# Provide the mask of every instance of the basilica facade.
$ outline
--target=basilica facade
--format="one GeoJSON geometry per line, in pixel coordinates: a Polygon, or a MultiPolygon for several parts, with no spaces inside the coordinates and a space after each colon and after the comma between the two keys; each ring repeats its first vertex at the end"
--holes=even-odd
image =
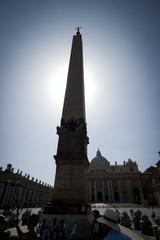
{"type": "Polygon", "coordinates": [[[119,165],[115,161],[115,165],[111,165],[109,161],[104,157],[98,149],[96,156],[92,160],[88,169],[88,194],[90,202],[105,202],[114,203],[118,202],[125,203],[136,203],[138,204],[143,203],[144,199],[143,192],[142,179],[142,175],[138,168],[138,164],[130,159],[122,164],[124,165],[119,165]]]}

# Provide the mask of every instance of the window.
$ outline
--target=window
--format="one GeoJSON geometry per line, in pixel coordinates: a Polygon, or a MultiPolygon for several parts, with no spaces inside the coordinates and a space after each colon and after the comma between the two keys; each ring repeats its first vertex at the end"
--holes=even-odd
{"type": "Polygon", "coordinates": [[[92,201],[95,201],[95,198],[93,193],[91,197],[92,201]]]}
{"type": "Polygon", "coordinates": [[[105,201],[106,201],[110,200],[108,199],[108,195],[106,193],[105,197],[105,201]]]}
{"type": "Polygon", "coordinates": [[[115,201],[119,201],[119,192],[114,192],[114,199],[115,201]]]}
{"type": "Polygon", "coordinates": [[[98,201],[102,201],[102,192],[98,192],[97,196],[98,200],[98,201]]]}

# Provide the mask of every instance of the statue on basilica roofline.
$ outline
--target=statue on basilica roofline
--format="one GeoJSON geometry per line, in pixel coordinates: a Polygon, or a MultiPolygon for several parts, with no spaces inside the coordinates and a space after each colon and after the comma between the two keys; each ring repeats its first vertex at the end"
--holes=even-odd
{"type": "Polygon", "coordinates": [[[8,172],[12,172],[12,165],[10,163],[8,164],[7,165],[6,171],[8,172]]]}

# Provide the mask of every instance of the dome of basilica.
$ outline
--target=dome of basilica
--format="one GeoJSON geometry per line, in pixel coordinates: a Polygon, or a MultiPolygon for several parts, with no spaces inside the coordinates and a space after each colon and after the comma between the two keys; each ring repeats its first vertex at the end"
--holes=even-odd
{"type": "Polygon", "coordinates": [[[109,161],[101,155],[101,152],[99,150],[98,148],[98,150],[95,158],[93,158],[90,164],[89,169],[104,169],[110,165],[109,161]]]}

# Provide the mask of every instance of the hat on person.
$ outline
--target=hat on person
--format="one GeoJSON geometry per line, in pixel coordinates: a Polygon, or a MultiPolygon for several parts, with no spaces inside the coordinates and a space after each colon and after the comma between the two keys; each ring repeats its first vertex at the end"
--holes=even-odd
{"type": "Polygon", "coordinates": [[[104,224],[117,231],[120,231],[120,228],[118,223],[119,221],[119,215],[112,209],[106,209],[106,210],[103,216],[102,216],[98,218],[97,217],[97,222],[104,224]]]}

